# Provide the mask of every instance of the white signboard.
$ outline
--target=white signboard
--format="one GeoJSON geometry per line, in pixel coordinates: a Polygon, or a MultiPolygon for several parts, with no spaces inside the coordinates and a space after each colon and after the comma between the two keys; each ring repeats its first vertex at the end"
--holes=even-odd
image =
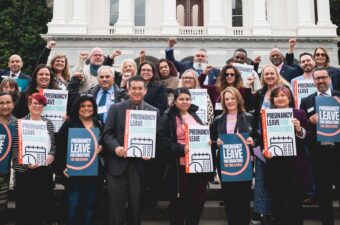
{"type": "Polygon", "coordinates": [[[54,132],[58,132],[63,122],[65,115],[66,117],[66,112],[68,95],[68,91],[62,90],[43,89],[43,93],[47,100],[47,104],[44,108],[42,115],[43,116],[48,119],[52,121],[54,126],[54,132]]]}
{"type": "Polygon", "coordinates": [[[148,158],[155,158],[156,131],[157,117],[157,111],[133,110],[127,110],[126,113],[125,129],[124,144],[125,149],[128,149],[127,157],[148,158]]]}
{"type": "Polygon", "coordinates": [[[268,154],[274,156],[296,156],[296,150],[295,133],[294,126],[292,122],[293,116],[293,108],[287,108],[285,109],[263,109],[261,113],[262,113],[262,125],[264,148],[264,154],[268,156],[268,154]]]}
{"type": "Polygon", "coordinates": [[[19,150],[18,148],[19,154],[19,164],[30,164],[45,165],[47,156],[49,154],[51,146],[51,141],[48,133],[47,126],[46,122],[42,121],[24,120],[18,120],[18,134],[19,150]]]}
{"type": "Polygon", "coordinates": [[[187,147],[188,145],[189,151],[185,153],[186,169],[186,173],[204,173],[213,172],[213,163],[211,150],[211,146],[209,145],[210,135],[209,126],[193,125],[185,125],[185,140],[187,147]]]}
{"type": "Polygon", "coordinates": [[[199,108],[196,112],[196,113],[203,123],[203,124],[207,124],[208,118],[208,99],[207,89],[190,89],[191,97],[191,103],[199,107],[199,108]]]}

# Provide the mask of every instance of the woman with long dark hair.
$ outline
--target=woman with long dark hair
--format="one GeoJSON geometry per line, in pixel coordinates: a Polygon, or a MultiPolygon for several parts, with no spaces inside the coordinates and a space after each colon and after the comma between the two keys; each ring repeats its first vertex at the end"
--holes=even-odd
{"type": "MultiPolygon", "coordinates": [[[[68,134],[70,128],[84,128],[89,129],[98,127],[101,135],[102,130],[102,126],[97,117],[97,106],[95,100],[92,95],[81,95],[75,102],[72,109],[71,117],[61,127],[57,135],[57,168],[59,173],[63,173],[68,180],[67,193],[68,210],[67,223],[69,225],[74,225],[79,224],[90,225],[91,223],[96,192],[97,176],[74,176],[70,177],[67,172],[66,165],[66,158],[68,134]]],[[[100,145],[96,151],[96,155],[100,152],[102,148],[100,145]]]]}
{"type": "Polygon", "coordinates": [[[167,174],[167,187],[170,199],[169,214],[171,225],[177,225],[184,224],[197,225],[200,219],[206,197],[206,188],[209,176],[208,174],[185,174],[185,160],[184,158],[185,152],[189,151],[188,146],[185,146],[185,133],[184,128],[185,124],[192,125],[198,125],[202,123],[196,113],[198,107],[192,104],[190,91],[186,88],[182,87],[175,90],[174,97],[174,102],[161,118],[157,132],[157,148],[161,156],[167,159],[168,165],[167,174]]]}
{"type": "Polygon", "coordinates": [[[21,118],[26,115],[27,115],[28,111],[28,100],[27,102],[28,97],[35,93],[41,92],[44,89],[59,89],[59,88],[55,83],[53,76],[53,74],[49,66],[41,64],[35,68],[35,69],[32,75],[32,79],[26,91],[20,95],[18,106],[19,108],[16,116],[17,118],[21,118]]]}

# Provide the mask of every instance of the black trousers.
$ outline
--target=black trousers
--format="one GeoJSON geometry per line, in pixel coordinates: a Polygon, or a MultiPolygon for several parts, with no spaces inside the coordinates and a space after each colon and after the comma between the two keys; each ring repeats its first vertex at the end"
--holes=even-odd
{"type": "Polygon", "coordinates": [[[206,193],[207,179],[204,174],[186,174],[182,165],[179,170],[179,190],[180,196],[170,199],[169,212],[170,225],[198,225],[203,209],[204,204],[206,199],[206,193]]]}
{"type": "Polygon", "coordinates": [[[108,195],[109,199],[109,225],[122,225],[127,223],[129,225],[141,225],[140,216],[140,201],[142,189],[142,177],[138,170],[136,161],[131,160],[126,171],[122,175],[118,176],[114,176],[110,174],[107,174],[108,195]]]}
{"type": "Polygon", "coordinates": [[[316,184],[318,192],[318,200],[320,208],[322,224],[325,225],[334,225],[334,216],[332,200],[332,185],[339,184],[340,176],[340,151],[336,147],[326,146],[320,146],[316,148],[312,155],[313,157],[313,162],[315,165],[316,184]]]}
{"type": "Polygon", "coordinates": [[[52,209],[51,205],[52,201],[53,186],[52,173],[48,167],[43,166],[35,169],[24,172],[16,172],[15,179],[16,177],[15,190],[16,211],[15,222],[16,225],[39,225],[46,221],[51,214],[52,209]]]}
{"type": "Polygon", "coordinates": [[[246,181],[242,182],[226,182],[221,184],[222,187],[223,197],[227,219],[229,225],[249,225],[250,221],[250,212],[251,190],[251,181],[246,181]]]}

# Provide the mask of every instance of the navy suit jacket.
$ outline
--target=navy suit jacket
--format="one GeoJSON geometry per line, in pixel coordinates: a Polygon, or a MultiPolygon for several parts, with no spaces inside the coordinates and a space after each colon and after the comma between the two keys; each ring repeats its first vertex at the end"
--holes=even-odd
{"type": "MultiPolygon", "coordinates": [[[[193,66],[193,61],[186,61],[182,62],[178,61],[174,58],[174,54],[173,49],[165,49],[166,59],[172,61],[175,65],[180,74],[180,78],[181,76],[185,70],[191,69],[195,70],[193,66]]],[[[216,82],[217,77],[219,74],[220,70],[216,68],[213,68],[208,75],[208,84],[210,85],[214,85],[216,82]]]]}
{"type": "MultiPolygon", "coordinates": [[[[315,102],[315,97],[317,96],[317,92],[314,93],[306,97],[301,100],[300,109],[305,111],[307,114],[308,119],[313,115],[316,113],[315,102]]],[[[312,124],[310,124],[311,130],[311,134],[312,138],[309,139],[309,143],[310,143],[309,147],[314,148],[312,147],[317,147],[320,142],[317,142],[316,131],[316,125],[312,124]]],[[[332,96],[340,96],[340,92],[338,91],[332,90],[332,96]]],[[[340,142],[336,144],[338,150],[340,147],[340,142]]]]}
{"type": "MultiPolygon", "coordinates": [[[[8,70],[1,70],[0,68],[0,82],[5,78],[9,76],[10,76],[10,71],[8,70]]],[[[20,73],[18,79],[26,79],[31,80],[31,77],[21,72],[20,73]]]]}
{"type": "MultiPolygon", "coordinates": [[[[120,146],[124,146],[124,138],[125,126],[126,110],[131,109],[131,102],[132,101],[129,100],[111,105],[108,112],[104,130],[103,135],[103,139],[107,153],[106,166],[107,173],[108,173],[114,176],[120,176],[126,170],[128,165],[131,160],[136,160],[139,173],[143,176],[144,174],[145,160],[138,158],[122,158],[116,155],[115,149],[120,146]]],[[[153,111],[157,111],[157,121],[159,118],[159,114],[158,109],[152,106],[145,102],[143,102],[143,110],[153,111]]]]}
{"type": "Polygon", "coordinates": [[[286,64],[284,62],[280,71],[280,75],[284,78],[290,83],[292,79],[300,75],[298,73],[296,69],[296,68],[289,66],[286,64]]]}

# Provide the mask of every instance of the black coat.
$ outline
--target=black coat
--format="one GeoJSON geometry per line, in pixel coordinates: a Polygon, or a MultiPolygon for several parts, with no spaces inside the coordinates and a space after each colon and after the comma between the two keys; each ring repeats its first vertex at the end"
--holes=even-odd
{"type": "MultiPolygon", "coordinates": [[[[66,167],[66,158],[67,150],[68,134],[69,128],[85,128],[82,122],[79,118],[72,118],[70,119],[65,121],[59,130],[56,136],[56,149],[57,147],[56,156],[56,171],[57,173],[61,173],[66,167]]],[[[101,134],[103,129],[102,125],[99,120],[94,120],[94,126],[99,129],[99,141],[98,141],[101,145],[101,134]]]]}
{"type": "MultiPolygon", "coordinates": [[[[173,106],[167,110],[161,118],[157,128],[157,136],[156,141],[158,156],[167,161],[166,179],[168,184],[167,186],[170,198],[174,198],[180,194],[179,187],[179,182],[180,158],[185,156],[184,149],[184,145],[177,142],[177,130],[176,117],[179,113],[175,111],[173,106]]],[[[198,107],[192,104],[188,111],[191,116],[200,124],[203,124],[199,118],[195,112],[198,110],[198,107]]],[[[195,176],[202,176],[202,174],[189,174],[195,176]]],[[[208,175],[203,175],[206,176],[208,181],[208,175]]]]}
{"type": "Polygon", "coordinates": [[[144,101],[153,106],[159,109],[160,115],[163,115],[163,113],[168,107],[168,101],[167,97],[166,88],[159,82],[150,82],[147,86],[147,92],[144,98],[144,101]]]}

